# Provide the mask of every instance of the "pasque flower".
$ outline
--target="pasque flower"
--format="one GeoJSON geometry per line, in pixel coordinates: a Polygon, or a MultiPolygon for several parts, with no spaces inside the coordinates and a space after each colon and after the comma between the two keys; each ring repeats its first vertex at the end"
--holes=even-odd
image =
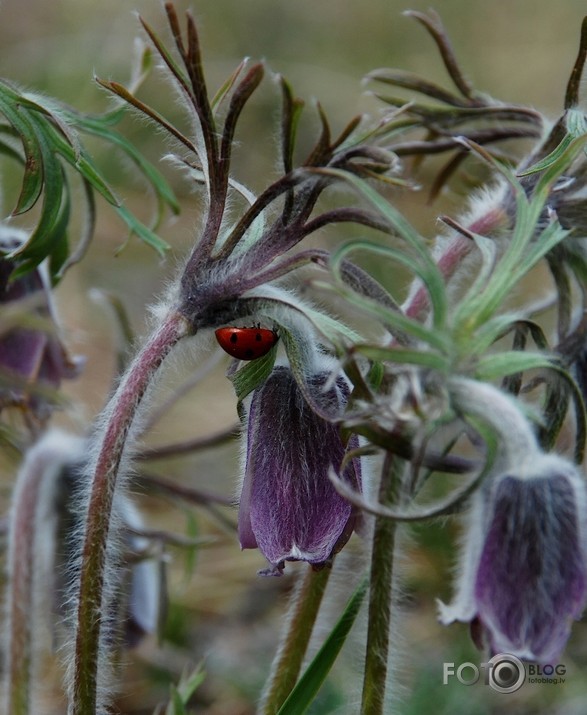
{"type": "MultiPolygon", "coordinates": [[[[338,427],[317,414],[308,402],[288,366],[276,366],[263,385],[254,392],[248,413],[245,471],[239,510],[239,535],[242,548],[259,548],[272,566],[265,573],[280,575],[286,561],[303,560],[315,565],[324,564],[346,543],[354,527],[355,517],[353,507],[336,492],[328,476],[330,469],[340,470],[345,451],[338,427]]],[[[329,372],[318,372],[308,379],[307,388],[322,409],[334,415],[342,413],[349,391],[346,381],[341,377],[328,384],[329,372]]],[[[342,477],[357,489],[360,485],[360,468],[358,459],[352,459],[344,469],[342,477]]]]}
{"type": "MultiPolygon", "coordinates": [[[[58,389],[62,379],[76,376],[81,366],[79,359],[73,359],[69,356],[58,335],[58,327],[48,281],[42,266],[11,281],[11,275],[18,264],[7,257],[0,257],[0,305],[5,309],[22,306],[19,316],[13,316],[16,326],[9,323],[6,310],[2,311],[6,321],[0,334],[0,370],[3,380],[10,385],[0,388],[0,406],[17,405],[29,409],[39,418],[46,417],[51,408],[51,402],[42,386],[58,389]],[[28,318],[36,319],[37,325],[24,326],[28,318]],[[47,326],[41,325],[41,321],[45,321],[47,326]]],[[[15,250],[25,240],[22,232],[0,227],[0,252],[15,250]]]]}
{"type": "MultiPolygon", "coordinates": [[[[500,396],[504,425],[511,427],[512,443],[505,444],[498,471],[475,494],[463,535],[463,549],[457,594],[451,606],[440,604],[440,619],[445,625],[456,620],[471,623],[474,631],[493,653],[505,652],[542,663],[551,663],[558,659],[568,639],[572,620],[580,617],[587,598],[586,519],[586,496],[583,478],[575,466],[561,456],[540,452],[528,425],[520,423],[517,430],[510,421],[513,411],[508,397],[500,396]],[[510,449],[517,443],[518,450],[510,449]]],[[[483,386],[483,392],[498,394],[493,387],[483,386]]]]}

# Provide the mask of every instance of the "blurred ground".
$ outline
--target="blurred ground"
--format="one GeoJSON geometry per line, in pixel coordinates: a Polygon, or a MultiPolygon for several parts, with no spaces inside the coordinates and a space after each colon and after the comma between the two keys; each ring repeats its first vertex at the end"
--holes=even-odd
{"type": "MultiPolygon", "coordinates": [[[[169,579],[171,601],[164,646],[149,641],[127,659],[119,707],[122,714],[146,715],[167,697],[169,679],[176,680],[187,661],[194,665],[205,658],[208,675],[193,712],[209,715],[249,715],[272,658],[289,588],[301,565],[293,565],[284,579],[260,580],[255,574],[263,561],[257,552],[240,553],[236,538],[199,509],[188,518],[185,509],[147,495],[140,500],[152,527],[215,536],[214,544],[199,551],[192,576],[186,576],[184,555],[172,549],[169,579]]],[[[285,74],[301,98],[318,98],[339,130],[356,112],[379,111],[373,99],[361,93],[361,78],[376,67],[403,67],[445,81],[434,46],[420,26],[400,13],[407,8],[426,10],[430,4],[388,0],[202,0],[192,6],[199,23],[210,87],[217,87],[244,55],[264,59],[270,71],[285,74]]],[[[442,662],[480,661],[463,628],[441,629],[435,621],[434,597],[449,597],[450,539],[446,525],[418,529],[407,559],[403,651],[397,662],[401,678],[408,687],[400,712],[481,715],[500,713],[566,715],[585,713],[587,650],[585,626],[577,626],[565,657],[567,684],[527,686],[513,696],[497,695],[484,686],[441,685],[442,662]]],[[[137,11],[165,35],[162,9],[153,0],[51,0],[4,0],[0,5],[0,72],[2,76],[71,103],[82,111],[103,111],[109,101],[92,80],[93,74],[125,82],[136,36],[140,34],[137,11]]],[[[163,264],[151,250],[134,242],[117,258],[113,252],[125,240],[124,228],[102,202],[96,238],[86,261],[70,272],[57,293],[63,322],[71,349],[88,357],[83,377],[66,387],[73,406],[57,422],[76,431],[89,422],[104,403],[115,371],[114,348],[117,333],[110,315],[89,297],[93,289],[113,291],[124,301],[138,335],[145,331],[146,307],[159,295],[191,241],[199,206],[189,187],[162,165],[183,201],[182,216],[164,224],[160,232],[174,246],[174,254],[163,264]]],[[[477,87],[505,101],[532,105],[555,117],[562,103],[566,81],[577,51],[584,1],[508,0],[444,0],[436,4],[466,70],[477,87]]],[[[212,433],[235,422],[235,403],[222,363],[148,435],[151,445],[212,433]]],[[[236,166],[240,178],[255,188],[263,187],[275,164],[274,144],[278,106],[276,89],[269,81],[249,107],[238,137],[241,147],[236,166]]],[[[149,471],[180,483],[234,495],[239,453],[234,443],[190,457],[149,464],[149,471]]],[[[146,220],[151,200],[127,168],[109,155],[102,160],[109,177],[129,205],[146,220]]],[[[355,712],[342,685],[352,679],[352,660],[341,666],[314,714],[355,712]]],[[[449,195],[438,205],[428,207],[424,198],[405,197],[402,207],[423,232],[432,235],[436,215],[457,201],[449,195]]],[[[128,119],[124,131],[155,161],[169,149],[145,124],[128,119]]],[[[160,109],[181,120],[174,98],[155,77],[146,84],[143,96],[160,109]]],[[[194,371],[194,358],[186,353],[172,377],[164,378],[160,394],[168,394],[194,371]]],[[[43,706],[49,715],[64,713],[58,679],[43,706]]],[[[9,213],[14,189],[8,176],[8,187],[0,196],[2,215],[9,213]]],[[[7,467],[0,486],[5,496],[13,477],[7,467]]]]}

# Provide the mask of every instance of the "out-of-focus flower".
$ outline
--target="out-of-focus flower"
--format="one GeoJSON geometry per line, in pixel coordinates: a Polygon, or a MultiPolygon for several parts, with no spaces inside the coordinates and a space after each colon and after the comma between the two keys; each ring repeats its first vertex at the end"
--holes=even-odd
{"type": "Polygon", "coordinates": [[[543,663],[551,663],[557,660],[567,641],[572,621],[581,615],[587,596],[586,527],[586,497],[583,479],[572,464],[557,456],[541,454],[529,462],[520,454],[520,468],[495,478],[476,493],[464,539],[463,559],[457,596],[450,606],[440,605],[442,622],[447,624],[456,620],[471,623],[474,631],[493,653],[505,652],[543,663]]]}
{"type": "Polygon", "coordinates": [[[124,540],[125,546],[137,555],[137,560],[121,567],[128,572],[122,580],[121,594],[119,599],[123,608],[121,613],[122,629],[125,645],[132,648],[138,645],[144,637],[157,633],[167,605],[163,574],[164,560],[149,557],[149,551],[153,544],[152,540],[140,535],[140,531],[144,528],[143,519],[140,513],[129,499],[121,499],[119,505],[122,523],[127,533],[124,540]]]}
{"type": "MultiPolygon", "coordinates": [[[[248,415],[245,471],[239,510],[239,535],[242,548],[259,548],[272,566],[264,574],[280,575],[286,561],[302,560],[318,566],[325,564],[348,540],[354,527],[356,518],[353,507],[336,492],[328,476],[330,468],[339,472],[346,451],[337,426],[316,413],[306,400],[289,367],[277,366],[263,385],[254,392],[248,415]]],[[[340,377],[327,387],[328,372],[318,372],[308,382],[308,388],[322,409],[334,415],[342,413],[349,394],[348,384],[340,377]]],[[[341,477],[356,489],[360,489],[361,478],[359,460],[355,459],[348,463],[341,477]]],[[[348,445],[352,448],[358,446],[354,437],[348,445]]]]}
{"type": "MultiPolygon", "coordinates": [[[[44,534],[44,569],[51,574],[53,592],[52,602],[56,612],[67,620],[71,615],[68,591],[71,585],[72,565],[75,561],[79,535],[85,515],[79,508],[79,492],[82,488],[81,469],[88,452],[87,440],[51,429],[32,450],[43,465],[45,521],[49,526],[44,534]]],[[[116,642],[127,647],[136,647],[145,636],[153,634],[157,631],[166,602],[162,577],[162,561],[153,546],[155,542],[141,534],[144,528],[143,516],[126,495],[118,495],[115,506],[117,517],[122,528],[122,537],[117,546],[120,551],[115,568],[109,576],[110,588],[114,589],[114,607],[110,620],[111,638],[116,642]]],[[[51,579],[46,579],[44,586],[49,587],[51,579]]]]}
{"type": "MultiPolygon", "coordinates": [[[[25,712],[14,703],[23,703],[40,686],[39,668],[46,651],[70,639],[69,629],[75,617],[75,609],[71,608],[70,592],[79,550],[79,539],[84,512],[80,507],[79,491],[81,486],[80,466],[88,457],[88,440],[56,430],[48,430],[25,454],[16,479],[8,525],[6,606],[4,623],[8,700],[6,712],[25,712]]],[[[144,635],[157,629],[163,594],[160,565],[148,539],[141,534],[142,519],[128,498],[119,495],[116,504],[119,521],[126,529],[125,540],[120,542],[119,557],[107,577],[110,591],[115,598],[116,608],[107,614],[107,637],[117,645],[135,646],[144,635]]]]}
{"type": "MultiPolygon", "coordinates": [[[[10,277],[17,263],[0,255],[0,408],[8,406],[18,406],[30,411],[39,419],[46,419],[52,408],[51,391],[59,388],[62,379],[78,376],[83,363],[82,359],[70,357],[61,341],[54,307],[52,301],[48,279],[42,266],[11,282],[10,277]]],[[[4,254],[18,247],[24,239],[22,232],[0,227],[0,253],[4,254]]]]}

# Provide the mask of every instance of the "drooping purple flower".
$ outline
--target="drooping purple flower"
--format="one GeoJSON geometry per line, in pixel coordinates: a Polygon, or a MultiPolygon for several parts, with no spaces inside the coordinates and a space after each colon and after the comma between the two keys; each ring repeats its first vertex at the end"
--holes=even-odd
{"type": "Polygon", "coordinates": [[[573,465],[555,455],[541,455],[531,469],[518,474],[505,474],[497,477],[489,487],[477,493],[466,533],[459,590],[454,603],[448,607],[441,604],[441,619],[445,624],[457,620],[471,623],[494,654],[504,652],[543,663],[553,663],[559,658],[569,636],[572,620],[580,617],[587,597],[587,576],[585,514],[586,499],[583,480],[573,465]]]}
{"type": "MultiPolygon", "coordinates": [[[[3,326],[0,335],[0,370],[4,382],[9,384],[0,388],[0,408],[10,405],[16,405],[32,411],[35,416],[42,419],[50,412],[51,402],[36,385],[57,389],[62,379],[76,377],[82,365],[79,359],[73,359],[69,356],[58,335],[58,328],[48,283],[41,267],[11,282],[10,277],[16,265],[12,260],[0,256],[0,307],[17,306],[20,302],[23,307],[23,314],[47,321],[47,330],[40,327],[3,326]]],[[[0,233],[0,251],[7,251],[18,247],[23,238],[21,234],[3,229],[0,233]]]]}
{"type": "MultiPolygon", "coordinates": [[[[317,414],[307,402],[288,367],[277,366],[263,385],[254,392],[248,417],[245,471],[239,510],[239,536],[242,548],[259,548],[272,566],[266,573],[279,575],[286,561],[302,560],[316,565],[325,564],[346,542],[354,529],[355,517],[353,506],[336,492],[328,476],[330,468],[339,473],[345,450],[338,427],[317,414]]],[[[329,373],[317,373],[307,384],[322,408],[333,413],[342,412],[348,396],[348,385],[341,377],[330,387],[324,389],[329,373]]],[[[360,460],[354,459],[346,467],[342,476],[356,489],[360,488],[360,460]]],[[[358,446],[352,439],[350,447],[358,446]]]]}

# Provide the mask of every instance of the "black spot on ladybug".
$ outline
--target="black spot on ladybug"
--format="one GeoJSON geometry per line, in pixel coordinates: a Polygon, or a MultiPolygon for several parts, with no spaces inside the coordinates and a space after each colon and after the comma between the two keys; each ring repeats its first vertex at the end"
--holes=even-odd
{"type": "Polygon", "coordinates": [[[247,349],[245,353],[246,357],[250,359],[254,357],[255,356],[255,352],[250,348],[248,349],[247,349]]]}
{"type": "Polygon", "coordinates": [[[255,340],[260,342],[261,340],[262,342],[262,337],[261,333],[257,332],[255,336],[255,340]]]}
{"type": "Polygon", "coordinates": [[[232,333],[230,336],[230,342],[234,344],[236,344],[238,341],[238,337],[237,333],[232,333]]]}

